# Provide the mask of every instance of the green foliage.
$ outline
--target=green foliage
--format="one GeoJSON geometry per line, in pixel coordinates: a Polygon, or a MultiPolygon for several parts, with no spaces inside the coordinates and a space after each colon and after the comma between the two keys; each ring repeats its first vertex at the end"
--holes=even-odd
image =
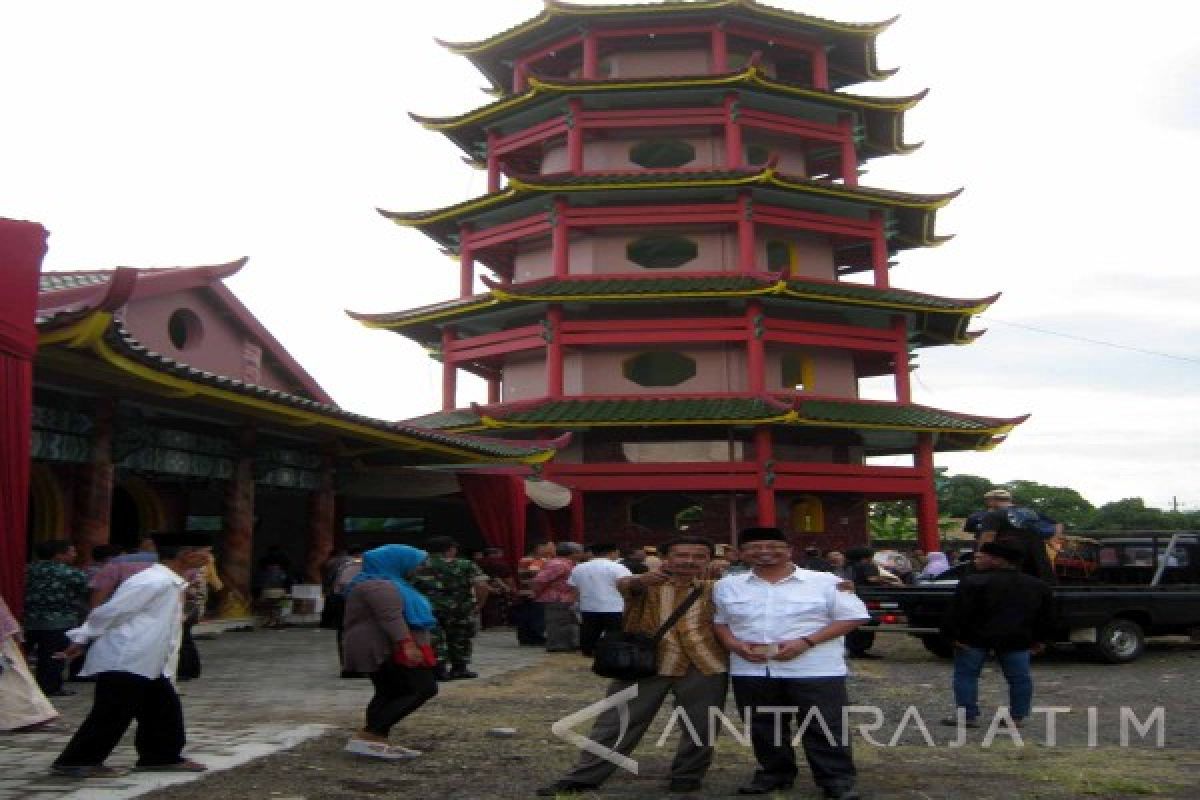
{"type": "Polygon", "coordinates": [[[964,517],[983,508],[983,494],[994,486],[993,482],[986,478],[972,475],[961,474],[947,477],[940,481],[936,481],[939,507],[940,513],[952,517],[964,517]]]}
{"type": "Polygon", "coordinates": [[[1032,508],[1066,525],[1068,529],[1079,529],[1090,524],[1095,512],[1095,507],[1075,490],[1065,487],[1055,487],[1024,480],[1012,480],[1003,485],[1012,492],[1017,505],[1032,508]]]}
{"type": "Polygon", "coordinates": [[[868,524],[871,539],[908,540],[915,540],[917,533],[917,521],[913,505],[905,500],[869,503],[868,524]]]}
{"type": "Polygon", "coordinates": [[[1143,498],[1127,498],[1108,503],[1095,510],[1088,523],[1088,528],[1092,530],[1192,530],[1200,528],[1200,512],[1178,512],[1146,507],[1143,498]]]}

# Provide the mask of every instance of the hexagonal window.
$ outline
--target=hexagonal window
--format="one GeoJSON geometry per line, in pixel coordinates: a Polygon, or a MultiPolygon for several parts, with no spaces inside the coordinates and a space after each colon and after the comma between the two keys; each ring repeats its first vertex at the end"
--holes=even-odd
{"type": "Polygon", "coordinates": [[[696,360],[681,353],[669,351],[652,351],[638,354],[624,361],[622,366],[624,376],[632,382],[645,387],[676,386],[696,376],[696,360]]]}
{"type": "Polygon", "coordinates": [[[673,168],[683,166],[695,160],[696,156],[695,148],[688,142],[676,139],[663,138],[646,140],[637,143],[630,148],[629,155],[630,161],[645,168],[673,168]]]}
{"type": "Polygon", "coordinates": [[[697,258],[699,249],[697,243],[683,236],[655,235],[643,237],[628,243],[626,253],[628,260],[643,267],[653,269],[665,269],[679,267],[697,258]]]}

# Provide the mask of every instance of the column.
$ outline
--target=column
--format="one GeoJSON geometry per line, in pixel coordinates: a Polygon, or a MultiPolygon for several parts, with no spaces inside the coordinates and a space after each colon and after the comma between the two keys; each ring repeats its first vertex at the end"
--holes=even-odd
{"type": "Polygon", "coordinates": [[[447,411],[456,408],[456,386],[457,370],[452,350],[456,337],[455,327],[450,324],[442,328],[442,409],[447,411]]]}
{"type": "Polygon", "coordinates": [[[500,168],[499,157],[496,151],[497,146],[498,134],[493,130],[488,129],[487,134],[487,189],[488,193],[493,193],[499,191],[500,187],[500,168]]]}
{"type": "Polygon", "coordinates": [[[888,263],[888,252],[884,222],[884,212],[873,209],[870,213],[870,218],[874,225],[874,231],[871,243],[871,251],[872,267],[874,275],[874,285],[878,288],[889,288],[888,263]]]}
{"type": "Polygon", "coordinates": [[[474,293],[474,253],[470,240],[471,228],[467,225],[461,225],[460,230],[459,256],[460,260],[460,298],[471,297],[474,293]]]}
{"type": "Polygon", "coordinates": [[[723,24],[719,23],[713,30],[711,36],[711,72],[717,74],[729,72],[728,55],[728,46],[727,35],[723,24]]]}
{"type": "Polygon", "coordinates": [[[571,538],[573,542],[583,543],[585,535],[585,496],[582,490],[577,489],[573,489],[570,506],[571,516],[571,538]]]}
{"type": "Polygon", "coordinates": [[[218,569],[227,589],[221,603],[220,617],[243,617],[251,615],[252,600],[251,587],[253,564],[253,540],[255,509],[255,485],[253,469],[253,455],[256,436],[253,428],[246,428],[239,435],[233,473],[225,486],[224,509],[224,531],[218,551],[218,569]]]}
{"type": "Polygon", "coordinates": [[[810,52],[812,64],[812,80],[814,88],[824,91],[829,91],[830,87],[828,73],[828,58],[827,53],[823,46],[816,46],[810,52]]]}
{"type": "Polygon", "coordinates": [[[724,102],[724,110],[725,116],[724,129],[725,147],[726,153],[725,158],[726,168],[732,170],[741,169],[744,165],[742,135],[741,127],[737,120],[738,112],[738,96],[735,92],[725,95],[724,102]]]}
{"type": "Polygon", "coordinates": [[[77,489],[72,538],[82,558],[89,560],[93,546],[110,543],[112,497],[115,481],[115,466],[113,460],[113,443],[115,403],[112,399],[104,398],[99,401],[93,413],[93,426],[90,461],[80,469],[80,478],[77,489]]]}
{"type": "Polygon", "coordinates": [[[489,405],[501,402],[501,379],[497,377],[492,377],[487,379],[487,401],[489,405]]]}
{"type": "Polygon", "coordinates": [[[583,33],[582,40],[582,79],[587,80],[595,80],[599,77],[598,38],[595,31],[588,30],[583,33]]]}
{"type": "Polygon", "coordinates": [[[567,201],[561,197],[556,197],[553,202],[553,207],[551,214],[552,234],[552,257],[553,273],[556,278],[566,278],[569,274],[569,230],[566,218],[568,207],[567,201]]]}
{"type": "Polygon", "coordinates": [[[737,272],[748,273],[755,271],[755,258],[756,252],[755,231],[753,219],[753,206],[750,193],[745,191],[739,193],[737,200],[737,233],[738,255],[737,272]]]}
{"type": "Polygon", "coordinates": [[[773,465],[773,437],[771,428],[767,426],[757,426],[754,431],[755,458],[758,468],[757,472],[758,480],[757,490],[758,526],[773,527],[777,525],[777,517],[772,473],[773,465]]]}
{"type": "Polygon", "coordinates": [[[327,454],[322,457],[322,465],[320,469],[320,482],[317,488],[311,491],[308,498],[308,516],[305,565],[305,578],[307,583],[320,584],[322,576],[321,568],[334,551],[336,518],[335,509],[334,472],[334,459],[327,454]]]}
{"type": "Polygon", "coordinates": [[[547,310],[547,334],[549,338],[547,345],[546,372],[546,392],[548,397],[558,398],[563,396],[564,388],[564,372],[562,338],[562,308],[558,305],[551,305],[547,310]]]}
{"type": "Polygon", "coordinates": [[[568,102],[567,133],[568,167],[569,172],[578,175],[584,171],[584,128],[582,119],[583,107],[582,101],[578,98],[570,98],[568,102]]]}
{"type": "Polygon", "coordinates": [[[938,503],[934,481],[933,434],[925,432],[918,435],[917,448],[914,459],[915,467],[926,487],[917,498],[917,546],[927,552],[931,552],[940,549],[940,533],[938,525],[938,503]]]}
{"type": "Polygon", "coordinates": [[[760,395],[766,391],[766,378],[765,343],[763,337],[765,321],[763,307],[760,301],[752,300],[747,303],[745,315],[746,321],[747,363],[747,387],[750,392],[760,395]]]}
{"type": "Polygon", "coordinates": [[[845,186],[858,186],[858,165],[857,152],[854,137],[854,117],[849,114],[839,115],[838,122],[843,138],[840,145],[842,178],[845,186]]]}
{"type": "Polygon", "coordinates": [[[892,328],[896,336],[896,349],[894,359],[896,400],[900,403],[911,403],[911,391],[910,368],[907,337],[907,321],[904,315],[895,315],[892,319],[892,328]]]}

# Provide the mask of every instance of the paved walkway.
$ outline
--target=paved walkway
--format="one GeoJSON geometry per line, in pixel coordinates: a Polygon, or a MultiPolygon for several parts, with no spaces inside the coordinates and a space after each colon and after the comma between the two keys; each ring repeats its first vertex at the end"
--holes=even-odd
{"type": "MultiPolygon", "coordinates": [[[[203,678],[180,685],[189,741],[186,754],[216,769],[228,769],[293,746],[333,727],[357,727],[371,692],[369,680],[339,680],[333,632],[305,627],[271,630],[226,632],[211,640],[198,642],[204,664],[203,678]]],[[[67,684],[78,692],[77,696],[56,699],[66,733],[0,734],[0,797],[4,800],[122,800],[165,786],[197,779],[194,775],[132,774],[118,779],[81,781],[49,775],[47,770],[91,706],[91,686],[86,684],[67,684]]],[[[488,631],[477,638],[474,668],[484,679],[533,664],[543,655],[539,648],[519,648],[511,631],[488,631]]],[[[131,733],[108,761],[111,766],[131,766],[135,758],[131,733]]],[[[468,682],[442,684],[445,692],[468,682]]]]}

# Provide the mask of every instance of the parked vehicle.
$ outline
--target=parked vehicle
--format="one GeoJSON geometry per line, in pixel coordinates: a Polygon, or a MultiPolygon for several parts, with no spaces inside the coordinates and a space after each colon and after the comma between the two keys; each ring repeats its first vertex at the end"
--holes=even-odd
{"type": "MultiPolygon", "coordinates": [[[[1200,634],[1200,534],[1188,533],[1143,535],[1135,534],[1096,538],[1069,537],[1069,545],[1060,550],[1054,563],[1059,582],[1053,589],[1057,643],[1070,643],[1106,663],[1129,663],[1142,656],[1147,636],[1200,634]]],[[[940,623],[949,607],[958,580],[971,565],[962,563],[930,582],[900,587],[861,587],[859,592],[878,626],[872,629],[875,634],[907,633],[919,637],[929,651],[944,658],[953,655],[953,644],[939,634],[940,623]]]]}

